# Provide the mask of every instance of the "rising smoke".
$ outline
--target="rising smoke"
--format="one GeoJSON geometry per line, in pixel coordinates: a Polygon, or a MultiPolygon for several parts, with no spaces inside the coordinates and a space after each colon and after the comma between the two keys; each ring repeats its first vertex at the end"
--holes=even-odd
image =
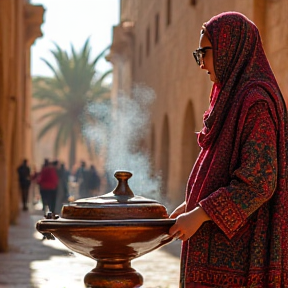
{"type": "Polygon", "coordinates": [[[129,181],[129,185],[135,195],[141,195],[148,198],[162,201],[160,194],[161,184],[161,177],[158,175],[152,177],[151,164],[149,160],[149,155],[144,154],[139,148],[139,144],[147,135],[150,116],[150,107],[155,99],[155,94],[152,88],[142,85],[137,84],[132,88],[131,98],[121,94],[117,98],[117,102],[112,105],[103,103],[90,105],[87,112],[94,118],[95,122],[86,124],[84,131],[86,137],[94,142],[98,150],[105,151],[106,155],[106,172],[111,184],[109,188],[113,189],[117,184],[113,175],[115,171],[120,170],[130,171],[133,175],[129,181]]]}

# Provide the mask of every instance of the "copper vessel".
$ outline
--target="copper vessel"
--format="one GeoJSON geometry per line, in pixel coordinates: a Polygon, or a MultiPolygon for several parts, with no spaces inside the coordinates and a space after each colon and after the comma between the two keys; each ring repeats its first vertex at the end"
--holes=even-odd
{"type": "Polygon", "coordinates": [[[171,226],[175,223],[175,219],[169,219],[166,208],[156,201],[139,196],[135,196],[128,185],[128,180],[133,174],[127,171],[117,171],[114,175],[118,181],[117,187],[111,192],[101,196],[82,199],[76,201],[62,207],[61,217],[50,214],[52,219],[46,219],[38,221],[36,225],[37,230],[49,239],[57,238],[65,245],[72,250],[97,261],[96,267],[85,276],[84,281],[86,287],[93,288],[131,288],[143,286],[143,278],[141,274],[131,267],[131,260],[132,260],[158,248],[174,240],[168,233],[171,226]]]}

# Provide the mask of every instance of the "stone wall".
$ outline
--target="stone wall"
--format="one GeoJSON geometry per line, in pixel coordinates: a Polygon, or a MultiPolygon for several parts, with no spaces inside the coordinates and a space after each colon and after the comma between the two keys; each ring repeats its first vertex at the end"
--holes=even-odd
{"type": "Polygon", "coordinates": [[[142,83],[154,89],[157,97],[153,105],[150,128],[150,133],[145,142],[147,147],[151,154],[156,170],[161,170],[168,190],[164,192],[175,206],[184,200],[184,191],[186,182],[198,152],[195,133],[201,129],[203,112],[208,108],[208,98],[211,87],[209,77],[198,68],[192,56],[192,51],[198,47],[199,34],[202,23],[208,20],[213,16],[223,11],[239,11],[256,23],[262,37],[267,55],[283,93],[284,97],[288,99],[287,69],[288,57],[287,43],[288,39],[288,28],[285,20],[288,8],[284,0],[211,0],[207,1],[199,0],[121,0],[121,20],[134,22],[133,46],[131,60],[132,64],[131,83],[142,83]]]}
{"type": "Polygon", "coordinates": [[[25,0],[1,0],[0,3],[0,173],[1,177],[0,188],[0,252],[8,251],[8,229],[10,224],[16,224],[19,212],[20,196],[18,184],[17,166],[26,158],[31,162],[32,152],[30,112],[31,86],[30,71],[30,47],[36,38],[42,35],[40,29],[43,19],[44,10],[42,6],[35,6],[31,5],[25,0]]]}

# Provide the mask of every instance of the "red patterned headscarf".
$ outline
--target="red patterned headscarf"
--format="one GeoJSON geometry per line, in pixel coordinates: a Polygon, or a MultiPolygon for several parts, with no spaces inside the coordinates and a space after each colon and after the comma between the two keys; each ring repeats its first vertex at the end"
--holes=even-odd
{"type": "Polygon", "coordinates": [[[210,98],[215,101],[213,108],[204,115],[204,127],[199,136],[199,144],[203,147],[208,147],[213,141],[219,132],[230,108],[238,102],[241,102],[241,95],[245,94],[245,90],[250,89],[254,86],[261,87],[269,93],[278,107],[281,111],[282,116],[284,112],[283,109],[285,106],[284,101],[279,88],[264,52],[258,30],[254,23],[242,14],[235,12],[224,12],[212,18],[205,24],[207,35],[213,47],[213,53],[215,73],[219,83],[215,84],[212,90],[210,98]],[[280,100],[282,105],[277,105],[280,100]]]}

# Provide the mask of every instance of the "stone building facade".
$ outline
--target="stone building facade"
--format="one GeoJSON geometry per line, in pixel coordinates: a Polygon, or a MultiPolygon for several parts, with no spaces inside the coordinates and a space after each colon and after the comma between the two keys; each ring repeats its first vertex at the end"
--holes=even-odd
{"type": "Polygon", "coordinates": [[[281,88],[285,99],[288,100],[288,71],[286,67],[288,63],[288,27],[286,21],[288,7],[285,0],[182,0],[121,0],[121,23],[114,30],[114,36],[109,60],[114,64],[114,81],[113,98],[117,100],[117,93],[122,90],[130,96],[131,87],[135,83],[142,83],[154,89],[157,96],[152,107],[149,131],[143,147],[148,150],[154,166],[157,171],[162,171],[165,193],[171,202],[175,206],[184,200],[184,192],[187,179],[199,151],[195,132],[202,128],[202,114],[208,107],[208,98],[211,87],[211,83],[207,74],[199,70],[192,56],[192,51],[198,47],[201,24],[217,14],[226,11],[239,11],[255,22],[259,29],[267,56],[281,88]]]}
{"type": "Polygon", "coordinates": [[[16,171],[17,166],[26,158],[31,161],[32,155],[32,135],[30,118],[31,86],[30,63],[30,48],[36,38],[42,36],[40,28],[42,23],[44,10],[42,6],[36,6],[32,5],[26,0],[1,0],[0,3],[0,173],[1,177],[0,188],[0,217],[1,221],[0,226],[0,252],[7,251],[8,247],[8,233],[9,225],[17,222],[19,210],[19,195],[18,179],[16,171]]]}

